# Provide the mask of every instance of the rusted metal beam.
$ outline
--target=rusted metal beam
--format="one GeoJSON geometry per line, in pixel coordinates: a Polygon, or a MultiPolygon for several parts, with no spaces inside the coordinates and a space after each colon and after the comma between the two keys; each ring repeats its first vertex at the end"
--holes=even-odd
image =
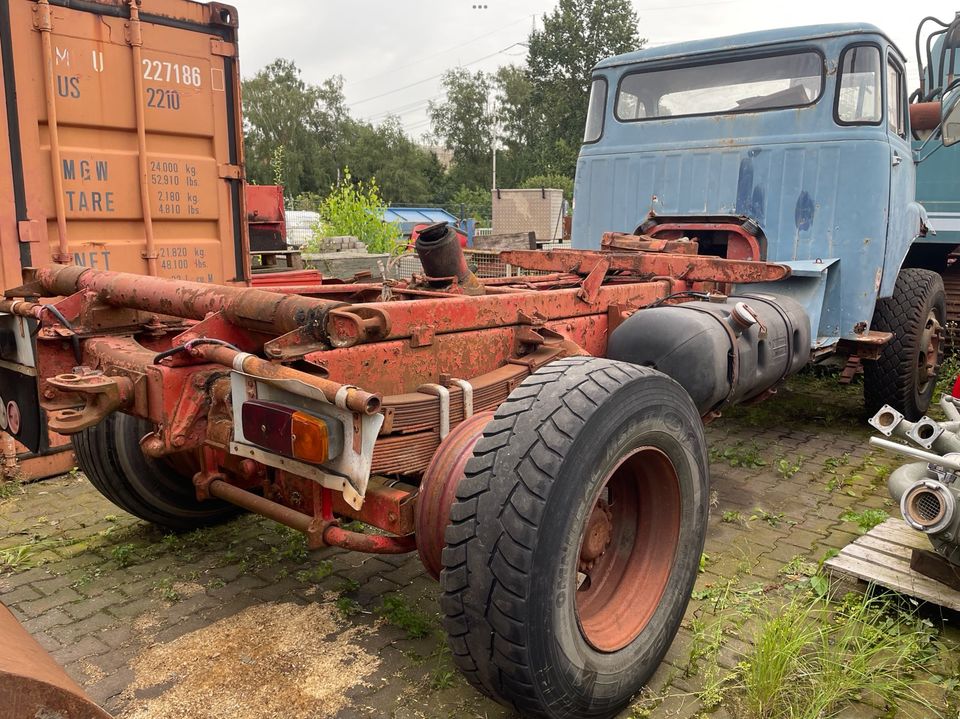
{"type": "Polygon", "coordinates": [[[499,254],[503,262],[528,269],[552,272],[573,272],[580,275],[587,275],[602,261],[609,261],[611,271],[625,271],[648,277],[667,276],[690,282],[747,283],[779,281],[790,276],[790,268],[784,265],[744,260],[731,260],[709,256],[656,253],[621,253],[568,250],[552,250],[548,251],[507,251],[499,254]]]}
{"type": "MultiPolygon", "coordinates": [[[[449,297],[367,304],[363,305],[364,314],[359,314],[356,307],[341,308],[329,316],[327,331],[331,341],[340,348],[372,342],[410,338],[427,333],[431,336],[505,326],[522,323],[521,317],[539,317],[545,321],[556,320],[606,313],[607,306],[614,304],[641,306],[646,305],[669,294],[671,282],[659,279],[655,281],[600,286],[593,301],[585,300],[577,288],[542,292],[528,292],[476,297],[449,297]],[[389,316],[389,328],[371,334],[364,322],[374,311],[389,316]]],[[[593,269],[601,258],[620,256],[596,253],[599,257],[588,269],[593,269]]]]}
{"type": "Polygon", "coordinates": [[[303,327],[310,327],[322,334],[326,315],[331,310],[347,304],[339,301],[285,294],[252,288],[230,287],[113,272],[71,266],[42,268],[36,271],[36,278],[51,296],[68,296],[80,291],[94,292],[99,300],[108,305],[202,321],[209,313],[220,312],[239,327],[253,331],[281,334],[303,327]]]}

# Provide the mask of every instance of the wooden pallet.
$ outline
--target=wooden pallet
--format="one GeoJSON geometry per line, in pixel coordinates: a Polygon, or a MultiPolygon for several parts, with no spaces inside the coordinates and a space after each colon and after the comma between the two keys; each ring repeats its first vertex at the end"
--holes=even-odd
{"type": "Polygon", "coordinates": [[[836,556],[825,563],[832,575],[850,577],[872,583],[921,600],[930,602],[960,612],[960,592],[911,569],[911,557],[914,549],[927,550],[931,549],[928,537],[911,529],[900,519],[890,518],[846,547],[836,556]]]}

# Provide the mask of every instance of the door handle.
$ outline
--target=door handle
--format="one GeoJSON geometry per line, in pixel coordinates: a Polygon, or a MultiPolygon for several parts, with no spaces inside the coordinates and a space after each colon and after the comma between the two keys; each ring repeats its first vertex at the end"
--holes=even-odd
{"type": "Polygon", "coordinates": [[[902,157],[895,151],[892,158],[892,166],[899,166],[902,162],[902,157]]]}

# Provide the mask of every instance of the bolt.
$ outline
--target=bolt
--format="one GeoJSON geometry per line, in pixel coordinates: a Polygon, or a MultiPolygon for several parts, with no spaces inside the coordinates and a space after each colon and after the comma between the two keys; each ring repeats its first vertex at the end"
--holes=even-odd
{"type": "Polygon", "coordinates": [[[196,376],[193,380],[193,386],[197,389],[201,389],[204,387],[205,381],[202,376],[196,376]]]}
{"type": "Polygon", "coordinates": [[[47,389],[43,391],[43,397],[48,400],[52,399],[57,395],[54,391],[50,389],[47,389]]]}
{"type": "Polygon", "coordinates": [[[187,440],[184,435],[177,435],[172,442],[175,447],[182,447],[186,444],[187,440]]]}

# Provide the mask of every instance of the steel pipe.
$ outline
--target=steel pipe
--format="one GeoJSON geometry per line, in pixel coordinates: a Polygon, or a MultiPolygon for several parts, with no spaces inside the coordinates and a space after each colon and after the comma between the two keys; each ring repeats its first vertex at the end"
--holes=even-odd
{"type": "Polygon", "coordinates": [[[341,384],[328,379],[289,368],[283,365],[266,361],[254,355],[238,351],[227,346],[211,344],[196,344],[189,350],[192,354],[209,362],[219,364],[267,380],[292,380],[304,383],[320,391],[328,401],[353,411],[371,415],[380,411],[382,397],[351,386],[341,384]]]}
{"type": "Polygon", "coordinates": [[[417,548],[415,535],[398,536],[378,535],[369,535],[346,530],[331,522],[325,522],[243,489],[234,486],[220,479],[212,479],[207,485],[206,490],[210,496],[216,497],[300,531],[307,535],[311,548],[318,548],[324,546],[334,546],[354,551],[377,554],[400,554],[412,552],[417,548]]]}
{"type": "Polygon", "coordinates": [[[960,461],[915,448],[900,444],[892,441],[877,437],[871,437],[869,441],[871,445],[890,451],[896,452],[908,456],[955,471],[960,471],[960,461]]]}
{"type": "Polygon", "coordinates": [[[285,334],[303,327],[310,327],[314,335],[322,338],[326,336],[325,320],[327,313],[335,308],[348,306],[348,303],[298,295],[288,295],[252,288],[221,286],[161,278],[149,278],[129,273],[102,271],[74,266],[40,268],[36,274],[36,279],[50,296],[69,296],[79,291],[95,292],[100,301],[109,305],[202,321],[210,313],[221,312],[232,323],[247,330],[276,335],[285,334]]]}

